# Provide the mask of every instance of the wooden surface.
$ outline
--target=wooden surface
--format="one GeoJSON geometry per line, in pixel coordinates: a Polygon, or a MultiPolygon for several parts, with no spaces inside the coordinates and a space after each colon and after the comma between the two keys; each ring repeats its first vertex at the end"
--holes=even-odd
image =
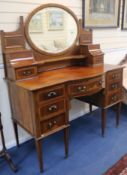
{"type": "Polygon", "coordinates": [[[35,77],[31,79],[21,80],[23,81],[16,82],[16,86],[17,85],[26,89],[30,90],[34,90],[42,88],[47,88],[45,87],[52,86],[58,84],[65,83],[71,81],[79,80],[84,79],[95,77],[106,73],[108,71],[115,69],[121,68],[121,66],[107,65],[99,65],[101,66],[91,67],[69,67],[61,69],[54,70],[52,71],[44,72],[35,77]]]}

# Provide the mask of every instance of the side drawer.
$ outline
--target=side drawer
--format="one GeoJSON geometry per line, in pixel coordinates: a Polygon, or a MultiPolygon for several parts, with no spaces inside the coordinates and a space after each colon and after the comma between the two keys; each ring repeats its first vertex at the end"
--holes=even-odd
{"type": "Polygon", "coordinates": [[[107,97],[107,105],[111,105],[116,103],[122,100],[123,100],[123,92],[121,91],[117,91],[119,92],[112,93],[112,94],[107,96],[106,99],[107,97]]]}
{"type": "Polygon", "coordinates": [[[114,70],[107,73],[107,77],[106,77],[108,81],[114,81],[118,80],[122,81],[122,71],[123,73],[122,69],[116,69],[118,70],[114,70]]]}
{"type": "Polygon", "coordinates": [[[113,91],[117,91],[121,89],[122,87],[122,81],[113,81],[115,82],[111,82],[108,84],[108,88],[107,89],[108,93],[112,93],[113,91]]]}
{"type": "Polygon", "coordinates": [[[58,101],[58,100],[54,102],[50,103],[46,105],[44,105],[39,107],[39,112],[40,120],[45,120],[43,119],[49,118],[64,112],[66,111],[66,107],[65,100],[63,99],[61,100],[58,101]]]}
{"type": "Polygon", "coordinates": [[[65,114],[60,114],[62,115],[59,115],[55,117],[44,121],[40,123],[41,133],[41,134],[52,131],[57,128],[61,126],[66,124],[65,119],[65,114]]]}
{"type": "Polygon", "coordinates": [[[54,100],[60,97],[64,97],[65,95],[65,90],[64,85],[60,85],[62,86],[57,86],[50,88],[49,88],[45,90],[39,90],[36,95],[37,103],[39,103],[40,104],[52,99],[54,99],[54,100]]]}
{"type": "Polygon", "coordinates": [[[37,75],[37,68],[34,66],[30,66],[32,67],[20,68],[16,69],[16,79],[19,79],[17,80],[22,79],[29,78],[34,76],[37,75]]]}
{"type": "Polygon", "coordinates": [[[71,83],[68,87],[68,92],[70,96],[77,96],[88,94],[93,92],[93,93],[98,91],[102,89],[102,83],[103,85],[102,78],[103,77],[96,77],[98,78],[90,79],[87,81],[83,80],[85,81],[76,82],[72,84],[71,83]]]}

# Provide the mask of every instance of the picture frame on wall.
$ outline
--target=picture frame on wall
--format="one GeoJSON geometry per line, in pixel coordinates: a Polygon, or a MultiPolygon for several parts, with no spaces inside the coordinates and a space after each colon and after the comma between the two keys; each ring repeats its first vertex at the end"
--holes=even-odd
{"type": "Polygon", "coordinates": [[[48,13],[48,30],[63,30],[64,28],[64,16],[63,12],[54,10],[50,11],[48,13]]]}
{"type": "Polygon", "coordinates": [[[43,18],[42,20],[42,15],[43,14],[39,13],[35,15],[34,15],[31,20],[30,25],[29,29],[30,27],[30,33],[42,33],[42,24],[43,18]]]}
{"type": "Polygon", "coordinates": [[[119,25],[120,7],[120,0],[82,0],[83,16],[83,26],[86,28],[117,28],[119,25]]]}
{"type": "Polygon", "coordinates": [[[123,0],[122,14],[122,25],[121,26],[122,30],[127,30],[127,0],[123,0]]]}

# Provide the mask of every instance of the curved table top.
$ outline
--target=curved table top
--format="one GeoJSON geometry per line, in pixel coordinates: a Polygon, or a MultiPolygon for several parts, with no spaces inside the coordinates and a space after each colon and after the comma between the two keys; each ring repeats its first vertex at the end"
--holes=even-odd
{"type": "Polygon", "coordinates": [[[67,83],[72,81],[81,80],[94,77],[105,74],[106,72],[123,67],[121,66],[111,65],[103,64],[105,65],[100,65],[95,67],[75,66],[63,68],[55,70],[47,71],[48,72],[43,72],[34,77],[23,80],[17,81],[16,84],[17,85],[21,87],[31,91],[43,88],[64,83],[67,83]]]}

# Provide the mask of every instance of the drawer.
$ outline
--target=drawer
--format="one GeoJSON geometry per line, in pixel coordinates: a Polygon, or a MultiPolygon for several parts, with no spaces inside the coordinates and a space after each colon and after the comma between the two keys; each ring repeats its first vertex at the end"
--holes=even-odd
{"type": "Polygon", "coordinates": [[[60,97],[64,97],[65,93],[65,90],[64,85],[60,85],[62,86],[56,86],[52,88],[49,88],[45,90],[39,90],[37,93],[37,101],[38,103],[42,103],[52,99],[54,99],[54,100],[60,97]]]}
{"type": "Polygon", "coordinates": [[[107,105],[110,105],[118,102],[122,100],[123,98],[123,92],[121,91],[117,91],[119,92],[112,93],[112,94],[107,96],[107,105]]]}
{"type": "Polygon", "coordinates": [[[61,113],[65,112],[66,111],[66,107],[65,100],[61,99],[63,100],[59,100],[58,102],[58,100],[55,102],[50,103],[46,105],[44,105],[40,107],[39,108],[39,112],[40,120],[43,120],[47,118],[52,117],[61,113]]]}
{"type": "Polygon", "coordinates": [[[114,70],[107,73],[107,78],[106,76],[107,80],[108,81],[114,81],[118,80],[122,81],[122,69],[116,69],[118,70],[114,70]]]}
{"type": "Polygon", "coordinates": [[[35,76],[36,74],[37,76],[37,68],[33,66],[25,68],[20,68],[16,70],[16,79],[23,79],[35,76]]]}
{"type": "Polygon", "coordinates": [[[71,83],[68,87],[68,92],[70,96],[78,96],[88,94],[89,96],[89,92],[91,95],[93,91],[93,93],[97,92],[102,89],[103,84],[102,79],[102,77],[97,77],[97,78],[86,80],[88,81],[83,80],[85,81],[76,82],[72,84],[71,83]]]}
{"type": "Polygon", "coordinates": [[[113,91],[117,91],[122,88],[122,82],[120,81],[116,81],[114,82],[110,82],[107,86],[109,87],[107,89],[109,93],[112,93],[113,91]]]}
{"type": "Polygon", "coordinates": [[[41,133],[41,134],[52,131],[57,128],[61,126],[66,124],[65,120],[66,122],[65,118],[65,114],[60,114],[62,115],[59,115],[55,117],[44,121],[40,123],[41,133]]]}

